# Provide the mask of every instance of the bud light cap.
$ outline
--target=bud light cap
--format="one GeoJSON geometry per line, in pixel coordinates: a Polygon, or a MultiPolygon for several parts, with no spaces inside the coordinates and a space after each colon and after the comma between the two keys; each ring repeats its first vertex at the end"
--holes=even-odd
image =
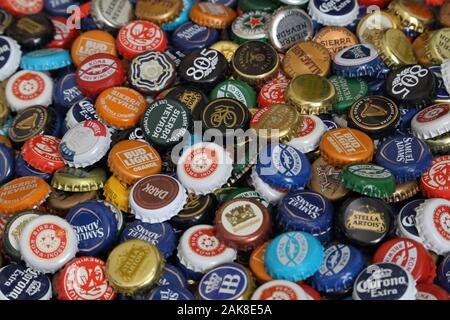
{"type": "Polygon", "coordinates": [[[420,188],[422,193],[425,197],[432,198],[441,198],[450,199],[450,181],[448,178],[448,173],[447,168],[450,164],[450,156],[445,155],[433,159],[431,165],[428,169],[422,176],[420,182],[420,188]]]}
{"type": "Polygon", "coordinates": [[[416,210],[416,226],[420,237],[422,238],[425,248],[436,253],[436,254],[443,255],[450,253],[450,229],[448,222],[450,219],[450,201],[439,198],[429,199],[423,202],[416,210]]]}
{"type": "Polygon", "coordinates": [[[257,192],[267,201],[271,204],[275,205],[279,203],[284,196],[285,196],[286,192],[272,188],[272,187],[264,182],[259,176],[256,171],[255,167],[253,167],[251,175],[251,183],[257,192]]]}
{"type": "Polygon", "coordinates": [[[161,277],[158,282],[159,287],[160,286],[168,286],[186,288],[188,287],[188,283],[186,278],[184,274],[176,267],[170,264],[166,263],[164,271],[161,277]]]}
{"type": "Polygon", "coordinates": [[[117,236],[117,221],[113,211],[107,206],[101,202],[94,200],[81,203],[75,206],[71,209],[66,217],[66,219],[75,231],[78,238],[78,254],[85,256],[94,256],[103,254],[112,246],[117,236]]]}
{"type": "Polygon", "coordinates": [[[417,285],[417,291],[416,300],[450,300],[450,296],[449,295],[444,289],[437,285],[433,284],[424,284],[422,283],[417,285]]]}
{"type": "Polygon", "coordinates": [[[442,287],[447,290],[448,293],[450,293],[450,255],[447,255],[441,262],[438,267],[437,274],[437,283],[442,287]]]}
{"type": "Polygon", "coordinates": [[[210,46],[219,40],[219,32],[215,29],[204,26],[202,26],[192,22],[188,22],[178,27],[173,33],[171,40],[173,45],[184,53],[186,54],[191,52],[197,49],[201,49],[206,48],[210,46]]]}
{"type": "Polygon", "coordinates": [[[215,228],[210,225],[197,225],[186,230],[182,235],[179,241],[177,256],[182,266],[194,272],[202,273],[224,263],[228,263],[233,262],[236,258],[237,254],[236,250],[228,247],[217,238],[215,228]]]}
{"type": "Polygon", "coordinates": [[[442,104],[436,104],[423,109],[414,116],[411,122],[411,130],[414,135],[421,139],[430,139],[446,133],[450,131],[450,104],[440,103],[442,104]]]}
{"type": "Polygon", "coordinates": [[[22,56],[22,52],[20,46],[13,38],[5,36],[0,36],[0,82],[5,80],[15,73],[19,66],[22,56]]]}
{"type": "Polygon", "coordinates": [[[278,188],[284,190],[292,190],[304,188],[309,181],[312,175],[311,166],[307,157],[297,149],[289,145],[283,144],[272,144],[260,151],[255,168],[258,175],[263,181],[274,188],[278,188]]]}
{"type": "Polygon", "coordinates": [[[170,257],[174,251],[176,247],[176,239],[175,232],[173,228],[170,224],[166,222],[160,223],[148,223],[137,220],[126,226],[121,235],[120,240],[122,242],[129,240],[135,239],[142,240],[146,241],[156,246],[163,254],[165,258],[170,257]]]}
{"type": "Polygon", "coordinates": [[[50,300],[52,297],[52,287],[50,278],[46,275],[34,270],[23,263],[19,263],[17,264],[10,264],[0,269],[0,300],[50,300]]]}
{"type": "Polygon", "coordinates": [[[178,301],[187,300],[195,300],[194,295],[188,290],[184,288],[171,285],[157,287],[155,288],[143,297],[143,300],[174,300],[178,301]]]}
{"type": "Polygon", "coordinates": [[[416,288],[416,283],[412,275],[401,266],[391,263],[384,262],[382,263],[372,264],[366,268],[360,273],[355,282],[352,296],[353,300],[415,300],[417,291],[416,288]]]}
{"type": "Polygon", "coordinates": [[[82,122],[88,120],[99,120],[98,114],[96,113],[94,101],[88,98],[82,98],[81,100],[74,103],[72,105],[68,111],[65,118],[65,126],[68,130],[73,128],[82,122]]]}
{"type": "Polygon", "coordinates": [[[343,293],[352,288],[355,279],[365,266],[366,260],[363,254],[357,249],[355,247],[343,244],[332,244],[326,250],[324,260],[318,272],[313,275],[311,282],[312,286],[320,292],[336,294],[343,293]]]}
{"type": "Polygon", "coordinates": [[[277,210],[276,221],[279,226],[285,231],[303,231],[309,233],[315,237],[317,237],[327,232],[331,229],[334,210],[332,203],[321,194],[311,191],[296,190],[289,193],[285,196],[279,205],[277,210]]]}
{"type": "Polygon", "coordinates": [[[62,76],[57,79],[54,86],[53,97],[53,101],[54,105],[65,111],[71,106],[77,102],[78,102],[84,98],[81,92],[78,88],[76,84],[76,73],[69,73],[62,76]]]}
{"type": "Polygon", "coordinates": [[[47,71],[60,69],[70,65],[72,63],[70,54],[67,50],[59,48],[49,48],[45,49],[42,49],[29,52],[24,55],[21,60],[20,67],[25,70],[47,71]]]}
{"type": "Polygon", "coordinates": [[[311,300],[309,296],[301,286],[294,282],[283,280],[272,280],[258,287],[252,296],[250,300],[311,300]]]}
{"type": "Polygon", "coordinates": [[[319,269],[324,257],[324,249],[318,240],[308,233],[298,232],[289,232],[281,234],[271,241],[266,250],[265,255],[265,264],[266,270],[271,277],[278,279],[293,281],[301,281],[313,275],[319,269]]]}
{"type": "Polygon", "coordinates": [[[298,129],[295,137],[286,143],[304,153],[307,153],[315,150],[319,147],[320,141],[322,137],[326,132],[327,128],[324,122],[318,116],[312,115],[301,115],[301,124],[298,129]]]}
{"type": "Polygon", "coordinates": [[[387,169],[394,175],[397,183],[401,183],[417,179],[425,173],[431,164],[432,160],[432,155],[428,146],[425,142],[412,135],[406,134],[397,134],[385,140],[377,149],[375,157],[375,162],[387,169]]]}
{"type": "Polygon", "coordinates": [[[424,199],[416,199],[409,202],[403,206],[399,213],[397,217],[397,232],[396,232],[398,236],[408,238],[420,243],[422,243],[422,239],[419,236],[416,226],[416,208],[426,200],[424,199]]]}
{"type": "Polygon", "coordinates": [[[357,19],[359,12],[359,5],[357,1],[353,0],[342,2],[338,2],[330,0],[311,0],[308,6],[308,10],[309,14],[313,20],[323,25],[328,26],[347,26],[357,19]]]}
{"type": "Polygon", "coordinates": [[[14,171],[15,165],[14,154],[12,149],[7,146],[7,145],[2,143],[1,145],[0,143],[0,185],[1,185],[8,181],[13,177],[15,170],[14,171]]]}
{"type": "Polygon", "coordinates": [[[23,261],[34,270],[46,273],[53,273],[61,268],[75,256],[78,250],[78,245],[77,234],[69,223],[65,220],[57,216],[51,215],[41,215],[28,223],[24,228],[21,234],[19,246],[23,261]]]}

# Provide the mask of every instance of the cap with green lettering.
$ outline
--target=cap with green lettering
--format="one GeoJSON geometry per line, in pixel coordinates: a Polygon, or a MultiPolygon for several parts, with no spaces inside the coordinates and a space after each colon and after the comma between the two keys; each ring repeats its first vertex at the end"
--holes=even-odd
{"type": "Polygon", "coordinates": [[[256,106],[256,93],[254,89],[249,85],[245,82],[238,80],[227,80],[222,82],[215,86],[210,95],[211,100],[224,97],[234,99],[240,102],[250,109],[256,106]]]}
{"type": "Polygon", "coordinates": [[[244,12],[262,10],[260,11],[272,12],[276,9],[281,6],[280,2],[276,0],[239,0],[238,6],[241,11],[244,12]]]}
{"type": "Polygon", "coordinates": [[[335,87],[338,101],[335,105],[333,109],[335,112],[341,114],[346,113],[353,103],[359,99],[369,94],[369,87],[367,83],[363,80],[359,78],[346,78],[341,76],[337,76],[333,75],[329,79],[335,87]]]}

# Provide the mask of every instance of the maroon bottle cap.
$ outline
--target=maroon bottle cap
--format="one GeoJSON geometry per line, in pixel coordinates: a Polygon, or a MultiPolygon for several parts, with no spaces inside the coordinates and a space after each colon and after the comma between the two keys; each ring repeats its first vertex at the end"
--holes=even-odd
{"type": "Polygon", "coordinates": [[[216,214],[215,224],[218,238],[228,246],[239,250],[246,251],[251,250],[260,245],[269,238],[271,225],[270,218],[267,208],[258,201],[253,199],[245,198],[236,198],[223,204],[218,210],[216,214]]]}

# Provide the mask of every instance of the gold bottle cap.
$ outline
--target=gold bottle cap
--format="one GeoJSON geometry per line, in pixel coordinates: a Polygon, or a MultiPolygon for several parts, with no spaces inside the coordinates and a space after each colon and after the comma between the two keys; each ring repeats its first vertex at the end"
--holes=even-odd
{"type": "Polygon", "coordinates": [[[328,51],[330,55],[331,59],[334,59],[335,55],[340,51],[348,47],[358,44],[358,39],[351,31],[344,27],[334,26],[328,26],[320,29],[315,35],[313,41],[317,42],[323,45],[328,51]]]}
{"type": "Polygon", "coordinates": [[[106,274],[109,282],[118,292],[131,295],[139,292],[143,292],[151,288],[160,278],[164,270],[165,263],[162,255],[158,248],[148,242],[141,240],[128,240],[115,247],[111,252],[106,263],[106,274]]]}
{"type": "Polygon", "coordinates": [[[294,137],[298,129],[300,122],[300,116],[297,110],[294,106],[283,104],[275,104],[268,108],[260,109],[251,120],[250,127],[255,130],[258,137],[262,139],[278,139],[282,142],[288,141],[294,137]]]}
{"type": "Polygon", "coordinates": [[[336,103],[336,91],[333,83],[324,77],[318,75],[308,74],[306,75],[301,75],[296,77],[290,81],[285,92],[285,98],[286,102],[295,106],[296,106],[300,114],[317,114],[326,113],[332,110],[333,105],[336,103]]]}
{"type": "Polygon", "coordinates": [[[412,29],[417,32],[421,33],[430,28],[433,22],[434,18],[433,12],[425,5],[415,1],[407,0],[395,0],[390,3],[388,7],[388,11],[396,15],[400,20],[404,28],[412,29]]]}
{"type": "Polygon", "coordinates": [[[10,112],[10,110],[6,101],[4,85],[0,85],[0,125],[2,125],[6,119],[10,112]]]}
{"type": "Polygon", "coordinates": [[[419,191],[419,186],[417,182],[418,181],[408,181],[408,182],[397,184],[394,193],[390,196],[382,199],[386,202],[389,203],[394,203],[403,201],[408,199],[412,197],[418,193],[419,191]]]}
{"type": "Polygon", "coordinates": [[[413,49],[419,63],[425,65],[431,65],[432,63],[428,57],[426,53],[426,43],[433,33],[433,31],[426,31],[414,40],[413,45],[413,49]]]}
{"type": "Polygon", "coordinates": [[[334,201],[340,200],[347,196],[350,191],[340,182],[339,177],[341,173],[342,169],[338,167],[328,164],[324,159],[320,157],[312,164],[312,176],[310,181],[307,187],[312,190],[321,194],[329,200],[334,201]]]}
{"type": "Polygon", "coordinates": [[[98,194],[96,190],[91,191],[87,192],[78,192],[74,193],[66,192],[55,189],[53,189],[47,201],[47,207],[50,213],[58,215],[63,216],[68,213],[71,208],[80,203],[91,200],[98,199],[98,194]]]}
{"type": "Polygon", "coordinates": [[[400,66],[408,64],[416,64],[417,62],[411,42],[401,30],[391,28],[381,31],[373,31],[377,33],[372,39],[374,45],[377,49],[381,57],[387,66],[390,67],[400,66]]]}
{"type": "Polygon", "coordinates": [[[231,63],[233,56],[237,49],[238,49],[239,45],[231,41],[219,41],[210,46],[211,49],[214,49],[218,51],[223,54],[228,62],[231,63]]]}
{"type": "Polygon", "coordinates": [[[106,182],[103,189],[103,193],[105,200],[111,203],[124,212],[129,212],[129,195],[131,188],[130,186],[122,182],[113,175],[106,182]]]}
{"type": "Polygon", "coordinates": [[[6,136],[4,135],[0,135],[0,143],[4,144],[10,148],[12,149],[13,147],[11,140],[6,136]]]}
{"type": "Polygon", "coordinates": [[[392,28],[395,29],[401,29],[401,23],[398,17],[388,12],[384,11],[377,11],[372,13],[365,15],[359,22],[356,29],[356,33],[361,43],[372,43],[373,30],[383,30],[392,28]]]}
{"type": "Polygon", "coordinates": [[[205,2],[201,2],[193,5],[190,11],[189,16],[190,20],[195,23],[212,28],[223,29],[231,25],[233,21],[236,17],[236,12],[232,9],[224,4],[218,3],[205,2]]]}
{"type": "Polygon", "coordinates": [[[105,169],[99,167],[95,167],[90,169],[72,168],[68,167],[64,167],[56,171],[52,177],[51,186],[56,189],[64,191],[75,192],[86,192],[94,190],[98,190],[103,187],[104,183],[106,179],[106,173],[105,169]]]}
{"type": "Polygon", "coordinates": [[[287,76],[294,78],[299,75],[310,74],[314,74],[323,76],[327,76],[330,71],[331,59],[328,50],[322,45],[314,41],[302,41],[290,48],[285,55],[282,63],[282,67],[287,76]]]}
{"type": "Polygon", "coordinates": [[[442,64],[446,59],[450,58],[450,28],[441,28],[443,29],[436,30],[429,38],[426,44],[426,53],[429,60],[434,64],[442,64]]]}
{"type": "Polygon", "coordinates": [[[430,139],[426,139],[425,141],[428,145],[433,153],[446,153],[450,151],[450,133],[447,133],[430,139]]]}
{"type": "Polygon", "coordinates": [[[135,11],[135,16],[140,19],[148,20],[159,25],[165,24],[174,20],[178,17],[181,12],[183,8],[182,0],[137,0],[135,11]]]}
{"type": "Polygon", "coordinates": [[[439,14],[439,23],[441,27],[450,27],[450,1],[446,1],[442,6],[440,9],[439,14]]]}

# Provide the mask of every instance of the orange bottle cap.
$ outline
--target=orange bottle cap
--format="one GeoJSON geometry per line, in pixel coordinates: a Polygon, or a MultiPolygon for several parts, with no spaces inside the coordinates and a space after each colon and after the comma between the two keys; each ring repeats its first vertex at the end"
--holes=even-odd
{"type": "Polygon", "coordinates": [[[107,32],[99,30],[93,30],[91,31],[85,32],[78,36],[75,40],[71,48],[71,56],[74,64],[78,67],[81,63],[85,59],[90,56],[99,53],[107,53],[117,57],[117,54],[115,44],[115,38],[107,32]]]}
{"type": "Polygon", "coordinates": [[[113,174],[124,183],[131,184],[135,183],[139,179],[149,175],[160,173],[162,168],[162,161],[158,152],[148,144],[144,142],[136,140],[123,140],[116,144],[110,151],[108,158],[108,165],[113,174]]]}
{"type": "Polygon", "coordinates": [[[138,123],[147,105],[145,97],[135,90],[127,87],[113,87],[103,91],[97,98],[95,108],[96,106],[96,111],[99,117],[109,125],[121,129],[133,127],[138,123]]]}
{"type": "Polygon", "coordinates": [[[236,12],[232,9],[222,4],[206,2],[201,2],[194,5],[191,9],[189,17],[194,22],[200,25],[206,26],[211,28],[224,29],[230,25],[236,17],[236,12]]]}
{"type": "Polygon", "coordinates": [[[339,128],[337,129],[333,129],[327,132],[322,138],[320,145],[320,149],[321,155],[328,164],[338,166],[344,166],[351,163],[362,162],[369,162],[372,160],[374,152],[374,145],[372,139],[364,133],[358,130],[347,128],[339,128]]]}
{"type": "Polygon", "coordinates": [[[41,178],[36,176],[27,176],[15,179],[3,185],[0,189],[0,214],[11,215],[29,209],[35,208],[44,202],[50,193],[51,189],[49,185],[41,178]]]}
{"type": "Polygon", "coordinates": [[[270,242],[271,241],[268,241],[253,250],[250,257],[249,266],[251,270],[255,276],[258,281],[262,283],[267,282],[273,280],[273,278],[266,272],[264,262],[264,257],[266,249],[270,242]]]}

